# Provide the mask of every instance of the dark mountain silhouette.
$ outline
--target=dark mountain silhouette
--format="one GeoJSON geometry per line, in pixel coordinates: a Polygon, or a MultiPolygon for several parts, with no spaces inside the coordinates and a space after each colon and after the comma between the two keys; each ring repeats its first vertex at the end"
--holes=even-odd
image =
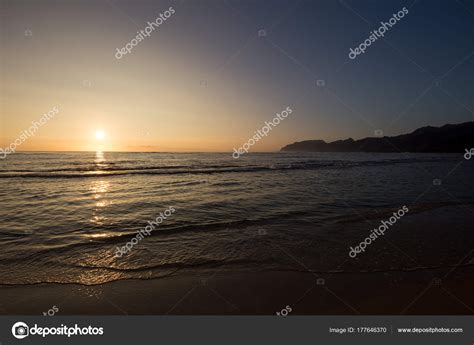
{"type": "Polygon", "coordinates": [[[349,139],[336,141],[328,143],[322,140],[310,140],[292,143],[282,148],[281,151],[300,151],[323,152],[440,152],[464,152],[465,149],[469,149],[474,147],[474,122],[468,122],[460,124],[448,124],[441,127],[433,127],[429,126],[420,128],[411,133],[392,137],[371,137],[358,140],[349,139]]]}

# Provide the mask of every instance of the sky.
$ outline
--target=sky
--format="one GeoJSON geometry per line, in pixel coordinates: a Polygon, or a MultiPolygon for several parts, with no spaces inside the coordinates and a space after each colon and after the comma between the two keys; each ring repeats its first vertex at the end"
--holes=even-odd
{"type": "Polygon", "coordinates": [[[474,121],[474,0],[430,0],[406,1],[346,0],[342,1],[184,0],[166,1],[132,0],[70,1],[6,0],[0,5],[1,34],[0,147],[6,147],[16,140],[26,128],[56,106],[58,113],[18,147],[17,151],[230,151],[241,146],[278,113],[290,106],[293,112],[253,147],[252,151],[276,151],[291,142],[314,139],[333,140],[373,136],[376,129],[390,136],[410,132],[420,127],[474,121]],[[357,48],[375,30],[405,7],[409,12],[354,59],[349,58],[350,48],[357,48]],[[171,6],[175,13],[118,60],[115,53],[171,6]]]}

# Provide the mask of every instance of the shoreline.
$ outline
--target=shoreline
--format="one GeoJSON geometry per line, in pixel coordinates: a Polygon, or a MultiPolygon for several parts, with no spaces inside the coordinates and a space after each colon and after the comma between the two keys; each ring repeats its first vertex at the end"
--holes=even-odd
{"type": "MultiPolygon", "coordinates": [[[[458,206],[410,214],[392,231],[368,253],[355,260],[346,259],[332,265],[330,261],[336,257],[343,258],[350,243],[357,242],[367,225],[363,222],[342,228],[338,226],[324,229],[321,238],[330,238],[338,244],[329,248],[322,243],[307,248],[309,252],[289,254],[280,245],[275,247],[272,255],[285,255],[294,265],[294,269],[277,270],[253,268],[238,270],[223,266],[179,270],[162,277],[148,277],[119,280],[93,285],[85,285],[74,283],[39,283],[28,285],[0,285],[0,315],[41,315],[56,306],[58,315],[274,315],[289,306],[292,311],[289,315],[474,315],[474,266],[468,225],[471,218],[462,213],[458,206]],[[404,248],[403,252],[389,244],[393,241],[404,248]]],[[[92,281],[97,270],[80,272],[74,276],[77,280],[92,281]]],[[[256,249],[274,242],[265,242],[253,244],[256,249]]],[[[287,247],[290,253],[297,249],[287,247]]]]}
{"type": "Polygon", "coordinates": [[[474,297],[472,293],[474,286],[474,266],[470,265],[447,270],[377,273],[314,274],[307,272],[282,272],[218,273],[207,275],[190,274],[145,280],[125,280],[96,285],[62,284],[51,283],[26,286],[0,286],[0,315],[40,315],[55,306],[59,309],[57,315],[274,315],[288,305],[292,310],[291,315],[396,315],[400,314],[423,315],[468,315],[473,313],[474,297]]]}

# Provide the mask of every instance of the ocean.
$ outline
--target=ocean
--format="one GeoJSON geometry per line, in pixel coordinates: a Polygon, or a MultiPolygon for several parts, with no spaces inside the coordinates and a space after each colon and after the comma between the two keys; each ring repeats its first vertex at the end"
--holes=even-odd
{"type": "MultiPolygon", "coordinates": [[[[0,161],[0,284],[75,283],[90,285],[125,279],[150,279],[187,273],[200,275],[226,271],[311,271],[324,273],[351,272],[382,272],[396,270],[413,270],[455,265],[473,245],[474,191],[472,184],[474,159],[467,161],[461,154],[369,153],[250,153],[234,160],[230,153],[137,153],[89,152],[46,153],[15,153],[0,161]],[[348,257],[349,247],[356,245],[381,223],[406,204],[410,211],[356,259],[348,257]],[[115,253],[170,206],[176,210],[133,246],[129,252],[118,258],[115,253]],[[415,217],[440,217],[439,228],[412,226],[415,217]],[[441,225],[444,219],[450,226],[441,225]]],[[[417,218],[416,224],[423,224],[423,218],[417,218]]]]}

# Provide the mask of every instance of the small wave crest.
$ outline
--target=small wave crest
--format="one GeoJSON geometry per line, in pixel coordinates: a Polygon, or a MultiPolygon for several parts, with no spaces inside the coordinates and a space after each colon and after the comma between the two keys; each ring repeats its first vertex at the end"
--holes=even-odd
{"type": "Polygon", "coordinates": [[[262,165],[219,165],[197,166],[186,165],[176,166],[140,166],[136,167],[126,166],[102,166],[46,169],[34,170],[28,169],[0,170],[0,178],[80,178],[131,175],[161,175],[206,174],[241,173],[249,173],[265,171],[300,170],[310,170],[326,168],[336,168],[340,169],[364,166],[376,166],[398,164],[419,163],[439,161],[442,158],[409,158],[405,159],[390,159],[375,161],[334,161],[314,160],[279,163],[262,165]]]}

